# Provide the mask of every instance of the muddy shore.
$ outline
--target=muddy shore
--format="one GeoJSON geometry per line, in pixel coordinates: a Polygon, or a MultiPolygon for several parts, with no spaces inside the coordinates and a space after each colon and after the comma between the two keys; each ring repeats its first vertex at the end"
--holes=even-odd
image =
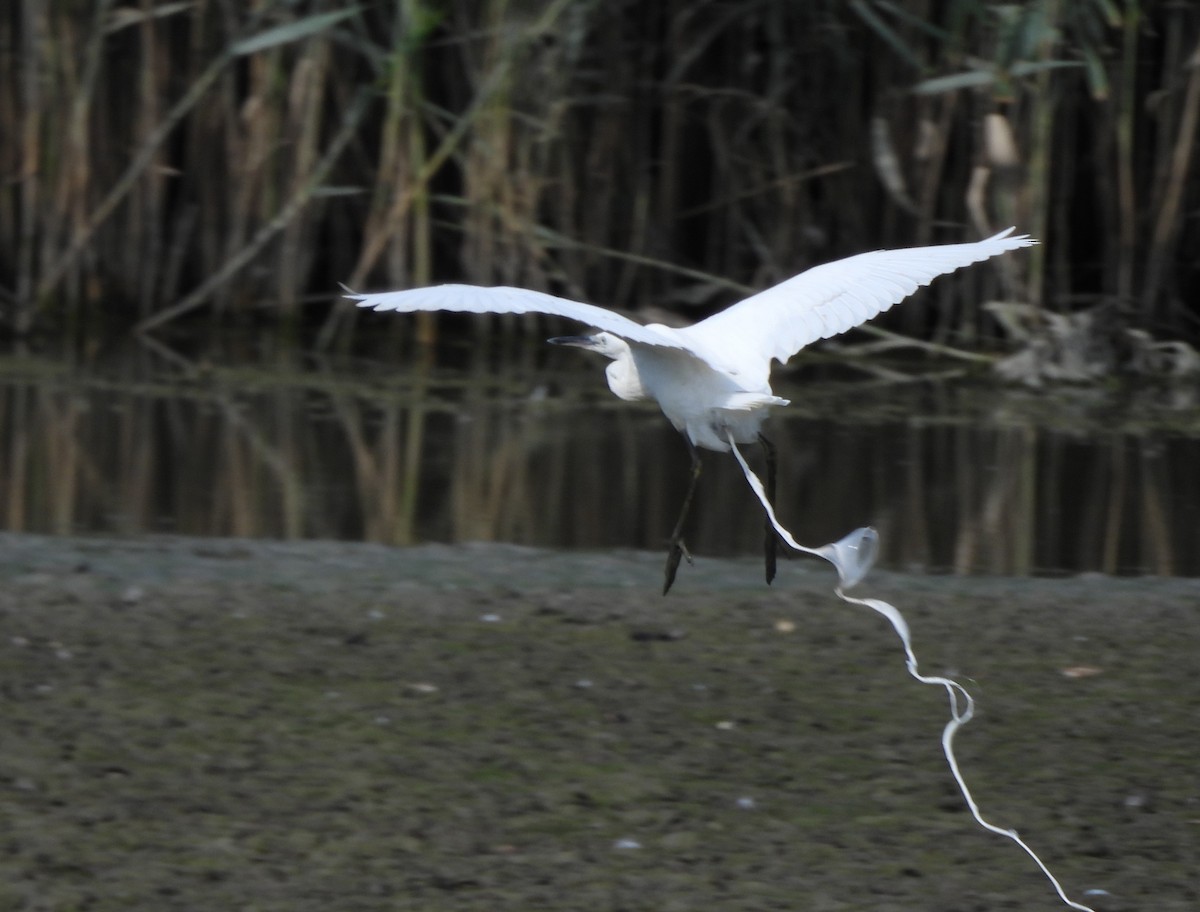
{"type": "MultiPolygon", "coordinates": [[[[696,910],[1052,910],[1063,907],[1026,855],[972,822],[940,755],[946,693],[908,678],[895,634],[876,614],[835,599],[832,573],[816,560],[787,562],[774,588],[762,585],[756,561],[696,560],[667,599],[658,595],[661,555],[562,553],[490,544],[392,549],[370,545],[183,539],[75,539],[0,534],[0,681],[3,691],[0,761],[0,908],[18,910],[696,910]]],[[[958,736],[959,761],[987,817],[1022,833],[1077,899],[1103,911],[1200,909],[1200,580],[1089,578],[1050,580],[905,576],[877,573],[855,593],[890,600],[908,616],[924,671],[958,675],[979,701],[978,717],[958,736]]]]}

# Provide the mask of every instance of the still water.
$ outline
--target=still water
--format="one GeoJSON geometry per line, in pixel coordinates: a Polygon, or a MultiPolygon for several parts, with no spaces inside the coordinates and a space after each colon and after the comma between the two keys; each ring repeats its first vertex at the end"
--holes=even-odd
{"type": "MultiPolygon", "coordinates": [[[[684,444],[654,407],[619,402],[605,388],[601,364],[584,356],[535,344],[477,356],[397,357],[390,363],[305,358],[190,358],[147,348],[87,360],[8,355],[0,361],[0,527],[16,531],[360,539],[393,543],[487,540],[580,549],[662,548],[687,485],[688,459],[684,444]]],[[[808,369],[779,377],[775,391],[795,404],[776,411],[765,429],[780,448],[778,515],[800,541],[819,545],[869,523],[882,533],[882,563],[893,568],[999,574],[1101,572],[1200,575],[1200,414],[1195,388],[1142,389],[1135,393],[1088,390],[1015,391],[954,381],[820,380],[808,369]]],[[[759,553],[762,517],[732,458],[708,453],[687,541],[696,557],[759,553]]]]}

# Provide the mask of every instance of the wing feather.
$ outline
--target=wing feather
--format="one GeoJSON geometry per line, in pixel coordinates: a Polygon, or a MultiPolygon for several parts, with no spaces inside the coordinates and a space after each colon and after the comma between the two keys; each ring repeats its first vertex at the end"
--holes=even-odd
{"type": "Polygon", "coordinates": [[[783,363],[800,350],[815,341],[845,332],[885,311],[937,277],[999,254],[1038,243],[1026,235],[1013,236],[1013,227],[990,238],[971,243],[875,251],[820,265],[737,303],[699,323],[679,331],[699,349],[719,352],[723,361],[738,365],[744,382],[767,382],[772,358],[783,363]]]}
{"type": "Polygon", "coordinates": [[[486,287],[458,284],[446,284],[407,290],[365,294],[347,290],[347,297],[357,302],[357,306],[381,311],[409,312],[426,311],[442,311],[464,313],[538,313],[565,318],[606,331],[632,342],[691,351],[691,346],[682,338],[676,337],[676,331],[663,326],[639,324],[617,313],[595,305],[570,300],[546,293],[514,287],[486,287]]]}
{"type": "Polygon", "coordinates": [[[820,265],[737,303],[689,328],[674,329],[656,324],[643,325],[607,309],[545,293],[513,287],[488,287],[454,284],[372,294],[346,293],[362,307],[396,312],[443,311],[466,313],[540,313],[572,320],[615,334],[630,342],[679,349],[703,360],[715,369],[736,377],[747,390],[767,387],[772,359],[783,362],[812,342],[839,334],[880,314],[939,276],[1018,248],[1038,243],[1026,235],[1016,235],[1011,228],[990,238],[971,243],[875,251],[820,265]]]}

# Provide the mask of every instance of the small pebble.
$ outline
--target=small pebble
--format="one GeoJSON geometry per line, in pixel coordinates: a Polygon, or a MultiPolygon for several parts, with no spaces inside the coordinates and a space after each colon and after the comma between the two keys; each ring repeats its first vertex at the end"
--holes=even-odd
{"type": "Polygon", "coordinates": [[[1064,677],[1076,679],[1090,677],[1098,675],[1102,673],[1102,669],[1094,666],[1089,666],[1082,665],[1078,666],[1073,666],[1061,669],[1061,673],[1064,677]]]}

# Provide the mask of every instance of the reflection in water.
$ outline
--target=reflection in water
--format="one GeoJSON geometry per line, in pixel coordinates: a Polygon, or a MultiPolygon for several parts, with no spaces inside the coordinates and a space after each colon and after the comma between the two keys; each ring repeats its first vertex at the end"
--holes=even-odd
{"type": "MultiPolygon", "coordinates": [[[[215,371],[180,382],[136,365],[123,367],[124,376],[81,374],[64,364],[25,361],[0,364],[0,517],[8,530],[117,533],[166,532],[219,536],[358,538],[393,543],[487,539],[575,548],[661,548],[686,487],[688,459],[683,442],[656,410],[613,400],[595,364],[539,351],[498,367],[486,361],[444,373],[416,363],[397,369],[376,365],[299,370],[294,365],[215,371]]],[[[778,504],[781,521],[803,542],[821,544],[869,523],[880,529],[884,566],[1012,574],[1086,570],[1200,575],[1200,434],[1147,428],[1142,409],[1126,409],[1141,421],[1075,417],[1112,404],[1090,402],[1046,413],[1046,400],[987,397],[914,384],[869,395],[859,387],[795,387],[776,390],[798,404],[776,412],[767,426],[781,453],[778,504]]],[[[688,543],[698,556],[758,553],[762,517],[732,458],[707,453],[688,543]]]]}

